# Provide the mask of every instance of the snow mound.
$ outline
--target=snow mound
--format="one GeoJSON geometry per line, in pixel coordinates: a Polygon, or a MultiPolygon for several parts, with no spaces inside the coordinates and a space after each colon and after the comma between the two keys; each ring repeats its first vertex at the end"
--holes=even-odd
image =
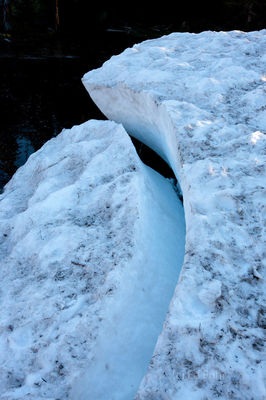
{"type": "Polygon", "coordinates": [[[1,282],[0,299],[0,385],[1,399],[118,399],[133,398],[149,363],[169,305],[183,260],[185,231],[182,207],[170,182],[140,162],[130,139],[122,127],[112,122],[91,121],[63,132],[29,157],[26,164],[17,171],[0,198],[0,249],[1,253],[0,278],[1,282]]]}
{"type": "Polygon", "coordinates": [[[136,399],[223,399],[260,400],[266,398],[263,373],[266,369],[263,360],[263,332],[265,317],[265,288],[263,279],[265,264],[265,208],[266,114],[265,77],[266,63],[266,30],[258,32],[203,32],[199,34],[176,33],[139,44],[110,59],[99,69],[87,73],[82,80],[94,101],[108,118],[122,123],[126,130],[159,153],[171,166],[179,180],[183,192],[186,221],[186,253],[182,271],[162,333],[159,338],[148,372],[142,382],[136,399]]]}

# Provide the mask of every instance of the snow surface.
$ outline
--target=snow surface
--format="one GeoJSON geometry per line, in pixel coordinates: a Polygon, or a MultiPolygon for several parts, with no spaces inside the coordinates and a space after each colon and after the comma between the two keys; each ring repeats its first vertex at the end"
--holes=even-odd
{"type": "Polygon", "coordinates": [[[0,197],[0,250],[1,254],[0,275],[0,394],[1,400],[27,399],[122,400],[133,398],[145,373],[164,321],[183,261],[185,238],[185,229],[183,208],[170,182],[143,164],[138,157],[131,141],[121,125],[108,121],[91,121],[64,131],[31,156],[25,165],[18,170],[0,197]]]}
{"type": "Polygon", "coordinates": [[[183,192],[186,222],[186,250],[183,268],[166,320],[147,373],[136,396],[136,400],[209,399],[261,400],[266,398],[264,379],[265,363],[263,348],[263,329],[265,325],[265,287],[264,283],[265,253],[265,183],[266,179],[265,168],[266,153],[265,148],[266,104],[265,88],[266,76],[266,30],[258,32],[205,32],[198,34],[176,33],[154,40],[144,42],[124,51],[121,55],[113,57],[100,68],[84,75],[83,82],[92,98],[107,117],[123,124],[126,130],[155,150],[170,164],[179,180],[183,192]]]}

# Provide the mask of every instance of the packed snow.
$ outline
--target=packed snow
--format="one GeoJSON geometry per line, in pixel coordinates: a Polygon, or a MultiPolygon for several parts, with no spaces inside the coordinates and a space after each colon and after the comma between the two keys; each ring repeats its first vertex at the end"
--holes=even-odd
{"type": "Polygon", "coordinates": [[[265,253],[265,208],[266,204],[265,187],[266,178],[265,169],[266,153],[265,149],[266,111],[265,85],[266,81],[266,30],[256,32],[203,32],[199,34],[177,33],[141,43],[110,59],[101,68],[87,73],[82,80],[96,104],[109,119],[122,123],[126,130],[159,153],[171,166],[179,180],[183,192],[186,222],[186,250],[183,268],[160,336],[147,372],[136,396],[136,400],[214,399],[257,400],[266,399],[263,329],[265,325],[265,287],[264,283],[265,253]]]}
{"type": "Polygon", "coordinates": [[[133,399],[150,360],[176,285],[184,254],[185,229],[183,208],[170,181],[164,178],[141,162],[129,137],[121,125],[108,121],[90,121],[82,125],[64,131],[31,156],[25,165],[18,170],[0,197],[0,247],[1,255],[0,278],[1,282],[0,297],[0,391],[2,400],[27,399],[62,399],[92,400],[133,399]]]}

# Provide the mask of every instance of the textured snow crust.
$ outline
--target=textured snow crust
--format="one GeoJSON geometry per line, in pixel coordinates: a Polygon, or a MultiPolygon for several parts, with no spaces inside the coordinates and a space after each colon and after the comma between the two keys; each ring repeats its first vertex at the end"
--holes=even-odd
{"type": "Polygon", "coordinates": [[[110,59],[100,69],[88,72],[82,81],[95,102],[108,118],[122,123],[126,130],[155,150],[171,165],[179,180],[183,192],[186,222],[186,250],[184,263],[180,277],[166,320],[147,373],[136,396],[136,400],[211,399],[261,400],[266,398],[265,383],[265,366],[263,330],[265,326],[265,286],[264,281],[265,255],[265,216],[266,196],[265,191],[266,131],[266,30],[258,32],[204,32],[199,34],[177,33],[141,43],[110,59]]]}
{"type": "Polygon", "coordinates": [[[2,400],[27,399],[73,399],[84,400],[133,398],[150,360],[176,285],[184,254],[185,228],[182,206],[170,182],[143,164],[139,159],[130,139],[121,125],[108,121],[91,121],[67,130],[48,142],[21,167],[7,185],[0,199],[0,248],[1,254],[0,277],[1,282],[0,299],[0,396],[2,400]]]}

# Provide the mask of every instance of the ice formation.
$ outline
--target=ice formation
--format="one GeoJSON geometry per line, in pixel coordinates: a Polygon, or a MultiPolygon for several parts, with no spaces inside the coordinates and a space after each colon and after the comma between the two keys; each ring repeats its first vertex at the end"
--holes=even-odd
{"type": "Polygon", "coordinates": [[[261,400],[266,398],[264,382],[263,333],[265,326],[265,292],[263,269],[265,265],[265,180],[265,156],[266,98],[265,94],[266,34],[265,30],[257,32],[205,32],[198,34],[178,33],[141,43],[110,59],[100,69],[88,72],[82,81],[95,102],[108,118],[122,123],[126,130],[159,153],[171,166],[180,182],[184,198],[186,225],[186,250],[183,268],[166,320],[147,373],[136,396],[136,400],[221,399],[261,400]]]}
{"type": "Polygon", "coordinates": [[[112,121],[92,121],[65,131],[47,143],[18,170],[0,197],[0,246],[1,256],[0,279],[0,393],[3,400],[25,399],[122,400],[232,399],[239,400],[261,400],[266,398],[264,382],[263,333],[265,326],[265,292],[263,268],[265,264],[265,138],[266,110],[265,97],[266,31],[245,33],[229,32],[178,33],[142,43],[109,60],[103,67],[85,74],[83,81],[94,101],[112,121]],[[173,169],[183,191],[186,223],[186,248],[184,262],[178,284],[177,279],[183,260],[185,229],[182,207],[170,182],[146,166],[140,161],[124,128],[158,153],[173,169]]]}
{"type": "Polygon", "coordinates": [[[0,249],[1,253],[0,276],[0,391],[2,400],[27,399],[72,399],[85,400],[133,398],[145,373],[164,321],[183,261],[185,236],[183,208],[170,182],[141,162],[129,137],[122,126],[110,121],[90,121],[82,125],[64,131],[31,156],[25,165],[18,170],[0,197],[0,249]]]}

